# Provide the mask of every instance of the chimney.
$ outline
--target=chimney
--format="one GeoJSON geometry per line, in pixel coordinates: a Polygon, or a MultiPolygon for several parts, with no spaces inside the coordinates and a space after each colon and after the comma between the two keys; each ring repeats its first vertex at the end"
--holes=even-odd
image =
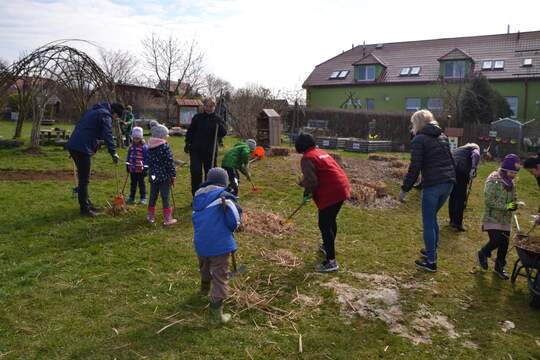
{"type": "Polygon", "coordinates": [[[517,39],[515,40],[519,41],[520,39],[520,32],[518,29],[517,35],[517,39]]]}
{"type": "Polygon", "coordinates": [[[507,34],[510,34],[510,24],[508,24],[507,27],[507,34]]]}
{"type": "Polygon", "coordinates": [[[363,57],[365,57],[366,46],[365,45],[365,41],[363,41],[363,45],[361,46],[363,46],[362,51],[363,57]]]}

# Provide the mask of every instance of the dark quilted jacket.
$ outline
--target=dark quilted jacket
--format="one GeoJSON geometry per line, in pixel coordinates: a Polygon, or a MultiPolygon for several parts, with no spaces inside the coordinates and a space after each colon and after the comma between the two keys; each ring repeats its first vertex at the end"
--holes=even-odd
{"type": "Polygon", "coordinates": [[[148,155],[149,177],[151,183],[157,183],[167,181],[172,177],[176,177],[176,170],[174,164],[172,151],[170,149],[169,145],[165,143],[154,148],[150,148],[148,151],[148,155]]]}
{"type": "Polygon", "coordinates": [[[411,143],[411,162],[402,186],[402,190],[409,191],[416,181],[421,172],[422,178],[422,186],[427,187],[443,183],[450,182],[455,183],[456,179],[453,160],[450,152],[448,138],[442,132],[441,128],[433,124],[428,124],[414,137],[411,143]]]}

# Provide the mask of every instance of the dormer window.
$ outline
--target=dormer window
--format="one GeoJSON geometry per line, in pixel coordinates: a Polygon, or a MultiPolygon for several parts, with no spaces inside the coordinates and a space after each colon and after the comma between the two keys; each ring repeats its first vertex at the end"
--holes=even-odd
{"type": "Polygon", "coordinates": [[[364,66],[359,66],[358,73],[358,80],[363,81],[374,81],[376,76],[376,65],[362,65],[364,66]]]}
{"type": "Polygon", "coordinates": [[[494,62],[493,69],[496,70],[503,70],[504,68],[504,60],[495,60],[494,62]]]}
{"type": "Polygon", "coordinates": [[[409,75],[411,68],[409,67],[403,67],[405,68],[401,68],[400,75],[401,76],[405,76],[409,75]]]}
{"type": "Polygon", "coordinates": [[[444,77],[447,78],[464,78],[465,76],[465,61],[463,60],[458,60],[456,61],[445,61],[444,64],[444,77]]]}
{"type": "Polygon", "coordinates": [[[532,58],[527,58],[523,59],[523,61],[522,66],[524,67],[528,67],[532,66],[532,58]]]}

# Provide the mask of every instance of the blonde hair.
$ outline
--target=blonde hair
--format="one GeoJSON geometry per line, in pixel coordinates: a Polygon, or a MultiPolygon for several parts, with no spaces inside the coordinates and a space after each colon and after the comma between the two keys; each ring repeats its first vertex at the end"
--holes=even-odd
{"type": "Polygon", "coordinates": [[[438,125],[438,123],[432,113],[428,110],[423,109],[415,112],[411,117],[412,131],[415,136],[422,128],[424,128],[427,124],[431,124],[438,125]]]}

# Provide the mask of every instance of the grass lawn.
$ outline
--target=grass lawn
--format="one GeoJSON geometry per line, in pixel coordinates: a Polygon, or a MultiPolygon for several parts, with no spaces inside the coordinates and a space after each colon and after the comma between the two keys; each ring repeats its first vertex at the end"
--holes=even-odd
{"type": "MultiPolygon", "coordinates": [[[[367,210],[345,205],[338,219],[337,258],[342,269],[336,274],[315,274],[311,269],[321,259],[316,250],[319,242],[316,208],[309,204],[294,220],[294,230],[289,236],[278,238],[238,233],[238,262],[246,265],[249,271],[235,279],[238,288],[256,288],[260,294],[275,294],[266,313],[257,308],[247,309],[232,301],[225,306],[236,314],[229,326],[211,327],[206,324],[207,300],[196,295],[199,286],[197,263],[192,244],[189,174],[187,167],[179,169],[174,193],[181,220],[175,227],[151,226],[145,222],[145,208],[139,205],[130,214],[121,217],[101,216],[93,220],[78,216],[78,205],[71,193],[74,182],[34,180],[0,182],[0,359],[7,359],[338,359],[480,359],[540,359],[540,312],[529,309],[530,296],[523,277],[513,285],[476,268],[476,252],[488,237],[478,229],[482,208],[483,179],[496,167],[495,162],[481,165],[466,212],[467,232],[457,234],[447,227],[447,207],[440,211],[441,233],[438,274],[429,274],[415,270],[414,261],[422,244],[419,194],[412,190],[405,205],[389,210],[367,210]],[[327,285],[330,280],[361,290],[369,286],[356,273],[378,274],[395,277],[401,282],[415,285],[400,288],[399,306],[404,315],[400,323],[414,333],[414,314],[423,311],[448,317],[457,336],[435,327],[429,332],[431,343],[414,345],[411,340],[393,333],[386,322],[362,317],[348,318],[344,313],[347,309],[327,285]],[[299,258],[301,266],[283,267],[262,257],[261,252],[287,248],[299,258]],[[299,295],[319,300],[315,307],[297,300],[299,295]],[[513,321],[515,329],[504,333],[501,329],[502,321],[513,321]],[[176,321],[173,325],[158,334],[159,329],[176,321]]],[[[302,190],[294,184],[300,171],[284,158],[268,158],[254,165],[254,180],[263,192],[251,194],[245,180],[241,189],[241,206],[286,216],[302,199],[302,190]]],[[[43,155],[30,155],[21,150],[0,150],[0,170],[72,170],[72,164],[60,147],[44,147],[43,155]]],[[[90,193],[95,204],[104,205],[115,193],[114,166],[103,148],[93,159],[93,170],[111,175],[109,179],[90,181],[90,193]]],[[[528,218],[538,207],[540,198],[535,179],[523,171],[518,180],[518,195],[529,206],[520,212],[522,226],[529,226],[528,218]]],[[[170,138],[176,159],[188,160],[183,151],[183,138],[170,138]]],[[[0,137],[11,138],[13,123],[0,122],[0,137]]],[[[517,255],[510,249],[507,268],[510,272],[517,255]]],[[[396,196],[399,190],[398,182],[389,182],[390,193],[396,196]]],[[[231,146],[236,139],[227,138],[226,147],[231,146]]],[[[23,134],[27,138],[30,130],[27,124],[23,134]]],[[[345,152],[344,156],[363,157],[345,152]]]]}

